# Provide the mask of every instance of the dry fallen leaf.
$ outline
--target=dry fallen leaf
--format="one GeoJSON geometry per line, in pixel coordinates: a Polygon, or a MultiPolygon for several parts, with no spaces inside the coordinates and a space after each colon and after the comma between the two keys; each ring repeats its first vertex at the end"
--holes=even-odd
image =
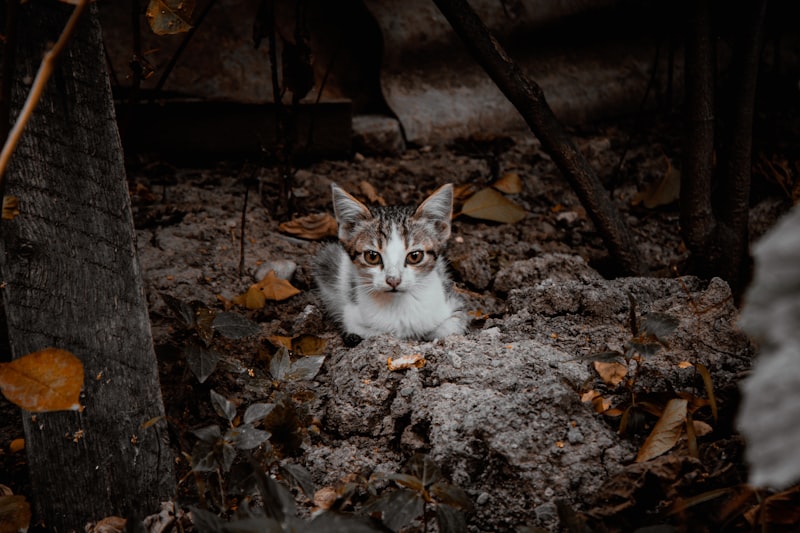
{"type": "Polygon", "coordinates": [[[628,370],[626,366],[617,362],[610,362],[594,361],[593,364],[596,371],[603,381],[606,384],[613,387],[617,386],[624,378],[628,370]]]}
{"type": "Polygon", "coordinates": [[[279,230],[290,235],[301,238],[311,240],[319,240],[330,237],[336,237],[338,234],[338,225],[334,217],[327,213],[319,213],[296,218],[288,222],[280,223],[279,230]]]}
{"type": "Polygon", "coordinates": [[[453,193],[454,191],[454,201],[458,202],[463,200],[473,195],[477,191],[477,187],[471,183],[459,185],[454,186],[453,193]]]}
{"type": "Polygon", "coordinates": [[[607,398],[601,396],[592,399],[592,404],[594,409],[596,413],[600,413],[601,414],[607,412],[611,407],[611,400],[607,398]]]}
{"type": "Polygon", "coordinates": [[[308,356],[323,355],[327,342],[324,338],[309,334],[302,334],[292,339],[290,349],[296,355],[308,356]]]}
{"type": "Polygon", "coordinates": [[[693,425],[695,434],[697,437],[701,437],[711,433],[713,430],[712,426],[706,423],[701,421],[694,420],[692,421],[693,425]]]}
{"type": "Polygon", "coordinates": [[[235,297],[231,300],[236,304],[251,309],[260,309],[265,305],[266,300],[281,301],[289,298],[301,292],[300,290],[291,285],[289,281],[278,278],[275,274],[274,270],[270,270],[268,274],[259,282],[250,286],[246,292],[235,297]]]}
{"type": "Polygon", "coordinates": [[[27,531],[30,525],[31,515],[30,506],[23,495],[0,495],[0,531],[5,532],[27,531]]]}
{"type": "Polygon", "coordinates": [[[504,223],[516,223],[523,219],[528,214],[524,209],[507,198],[503,194],[492,188],[486,188],[479,191],[469,198],[464,204],[459,214],[482,220],[487,220],[504,223]]]}
{"type": "Polygon", "coordinates": [[[523,185],[519,174],[515,172],[508,172],[491,184],[491,187],[505,194],[519,194],[522,190],[523,185]]]}
{"type": "Polygon", "coordinates": [[[150,0],[145,15],[148,22],[153,32],[158,35],[168,35],[187,32],[192,28],[190,21],[195,5],[194,0],[150,0]]]}
{"type": "Polygon", "coordinates": [[[11,441],[9,445],[9,452],[14,453],[19,452],[25,448],[25,440],[22,438],[18,438],[11,441]]]}
{"type": "Polygon", "coordinates": [[[268,337],[268,341],[273,344],[276,348],[285,347],[286,349],[291,351],[292,345],[292,337],[289,336],[273,335],[268,337]]]}
{"type": "Polygon", "coordinates": [[[79,398],[84,379],[84,371],[82,362],[70,352],[54,348],[48,348],[26,355],[10,362],[0,364],[0,389],[8,400],[31,412],[39,412],[63,410],[77,410],[81,408],[79,398]]]}
{"type": "Polygon", "coordinates": [[[422,368],[426,363],[425,358],[419,353],[412,353],[414,354],[404,355],[397,358],[388,358],[387,363],[390,371],[394,371],[406,369],[414,367],[415,368],[422,368]]]}
{"type": "Polygon", "coordinates": [[[89,533],[123,533],[126,529],[126,519],[116,516],[110,516],[104,518],[97,523],[93,528],[89,529],[89,533]]]}
{"type": "Polygon", "coordinates": [[[375,188],[369,182],[365,181],[361,181],[359,185],[362,194],[367,198],[370,203],[375,204],[382,206],[386,206],[387,204],[385,200],[382,196],[378,194],[375,188]]]}
{"type": "Polygon", "coordinates": [[[641,203],[648,209],[670,204],[678,200],[680,193],[681,172],[672,165],[668,158],[667,160],[667,168],[664,174],[657,180],[652,183],[642,191],[638,192],[634,197],[631,202],[634,206],[641,203]]]}
{"type": "Polygon", "coordinates": [[[601,395],[598,391],[592,389],[581,394],[581,402],[591,402],[595,398],[601,395]]]}
{"type": "Polygon", "coordinates": [[[676,444],[682,433],[686,419],[688,402],[684,399],[672,399],[667,404],[660,418],[640,449],[635,461],[638,462],[644,462],[659,456],[667,452],[676,444]]]}

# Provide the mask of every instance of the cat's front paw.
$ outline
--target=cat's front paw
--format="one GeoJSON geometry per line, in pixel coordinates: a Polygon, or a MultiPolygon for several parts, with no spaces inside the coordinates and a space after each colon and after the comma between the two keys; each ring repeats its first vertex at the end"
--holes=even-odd
{"type": "Polygon", "coordinates": [[[346,333],[342,335],[342,339],[345,346],[349,348],[352,348],[360,344],[363,339],[362,337],[356,334],[352,333],[346,333]]]}

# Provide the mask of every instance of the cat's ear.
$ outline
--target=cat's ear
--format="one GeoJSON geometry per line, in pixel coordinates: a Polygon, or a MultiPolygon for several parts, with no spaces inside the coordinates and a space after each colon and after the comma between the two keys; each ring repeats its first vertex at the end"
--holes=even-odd
{"type": "Polygon", "coordinates": [[[331,187],[334,210],[336,219],[339,225],[338,235],[340,240],[344,241],[349,240],[352,231],[356,223],[363,220],[367,220],[372,218],[372,214],[366,206],[354,197],[345,191],[334,182],[331,187]]]}
{"type": "Polygon", "coordinates": [[[416,210],[413,217],[419,219],[426,219],[432,221],[441,241],[447,240],[450,234],[454,192],[452,184],[447,184],[440,187],[429,196],[416,210]]]}

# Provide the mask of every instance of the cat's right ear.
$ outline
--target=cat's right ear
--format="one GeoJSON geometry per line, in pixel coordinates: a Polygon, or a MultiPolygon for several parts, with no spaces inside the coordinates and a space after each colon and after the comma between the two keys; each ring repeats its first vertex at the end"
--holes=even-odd
{"type": "Polygon", "coordinates": [[[345,241],[349,240],[355,225],[360,221],[372,219],[372,214],[366,206],[354,197],[345,191],[334,182],[331,187],[334,210],[336,219],[339,225],[338,234],[340,240],[345,241]]]}

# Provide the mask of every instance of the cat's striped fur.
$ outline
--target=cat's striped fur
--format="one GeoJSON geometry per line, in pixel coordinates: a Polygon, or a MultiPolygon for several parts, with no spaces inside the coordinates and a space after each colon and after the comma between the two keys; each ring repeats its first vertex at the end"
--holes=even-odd
{"type": "Polygon", "coordinates": [[[407,206],[368,207],[333,183],[332,192],[334,209],[339,227],[339,242],[326,245],[317,255],[313,264],[313,273],[320,296],[328,313],[338,322],[346,338],[366,338],[386,333],[405,338],[429,340],[465,332],[466,318],[461,300],[454,291],[447,271],[444,253],[451,229],[453,190],[452,184],[442,186],[417,207],[407,206]]]}

